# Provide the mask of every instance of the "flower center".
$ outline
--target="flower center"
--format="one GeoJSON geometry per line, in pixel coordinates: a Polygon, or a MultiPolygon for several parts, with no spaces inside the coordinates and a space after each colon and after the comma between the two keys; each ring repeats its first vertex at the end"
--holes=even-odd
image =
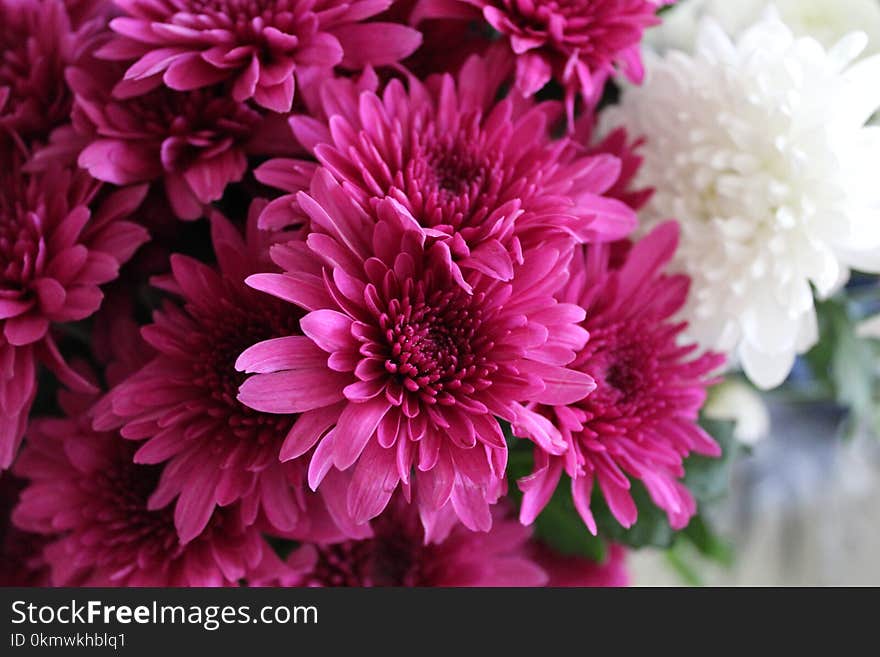
{"type": "Polygon", "coordinates": [[[467,241],[469,227],[477,228],[496,204],[504,178],[503,159],[499,152],[487,152],[479,125],[479,117],[475,115],[462,120],[463,126],[455,133],[438,133],[432,123],[424,133],[413,132],[413,152],[410,161],[402,172],[402,179],[394,183],[406,193],[415,217],[424,225],[452,231],[464,229],[467,241]]]}
{"type": "Polygon", "coordinates": [[[444,201],[452,200],[463,195],[475,196],[481,189],[485,181],[487,165],[473,147],[460,147],[452,142],[450,137],[441,140],[446,143],[434,143],[426,155],[430,173],[433,177],[433,185],[444,201]]]}
{"type": "MultiPolygon", "coordinates": [[[[139,131],[161,143],[161,161],[166,171],[184,171],[201,158],[215,156],[230,148],[247,140],[259,119],[259,115],[251,109],[227,96],[218,96],[216,91],[198,90],[183,93],[159,89],[143,96],[117,102],[124,103],[125,120],[137,120],[139,131]]],[[[127,126],[111,124],[107,128],[114,134],[120,130],[129,131],[127,126]]],[[[112,122],[114,114],[108,111],[107,116],[112,122]]]]}
{"type": "MultiPolygon", "coordinates": [[[[109,441],[104,452],[108,463],[90,476],[80,481],[89,502],[84,512],[91,515],[89,526],[100,531],[100,536],[91,539],[101,554],[97,559],[101,565],[117,564],[120,571],[127,572],[135,568],[149,569],[167,567],[169,562],[180,557],[187,547],[180,544],[174,522],[174,504],[155,510],[148,510],[148,501],[158,484],[164,466],[134,464],[133,459],[138,444],[115,435],[105,435],[101,438],[109,441]]],[[[218,509],[212,516],[202,536],[213,534],[222,536],[227,533],[227,512],[218,509]]]]}
{"type": "Polygon", "coordinates": [[[116,551],[128,545],[135,549],[175,556],[179,549],[173,516],[173,504],[154,511],[147,510],[148,499],[158,484],[162,469],[160,465],[137,465],[132,460],[138,445],[114,435],[110,463],[82,482],[90,498],[96,505],[93,521],[94,525],[104,530],[102,541],[106,552],[114,552],[121,557],[127,553],[116,551]]]}
{"type": "Polygon", "coordinates": [[[235,361],[246,348],[265,340],[299,333],[299,320],[301,313],[292,305],[246,291],[247,300],[239,299],[234,292],[208,312],[192,307],[188,308],[200,327],[187,336],[187,341],[195,356],[192,362],[192,384],[205,391],[212,404],[212,410],[207,411],[223,420],[240,437],[250,437],[260,442],[273,441],[287,432],[294,421],[290,416],[261,413],[245,406],[236,399],[238,390],[247,376],[235,369],[235,361]]]}
{"type": "Polygon", "coordinates": [[[486,356],[494,344],[481,333],[483,318],[480,306],[484,296],[481,292],[470,296],[458,287],[446,290],[436,290],[426,295],[422,282],[409,286],[413,293],[391,301],[386,312],[380,318],[380,326],[387,340],[386,370],[409,392],[416,393],[429,403],[452,403],[451,393],[460,391],[468,394],[490,386],[491,374],[497,368],[486,356]]]}
{"type": "Polygon", "coordinates": [[[646,378],[639,369],[642,353],[635,353],[642,350],[632,348],[619,350],[611,356],[611,364],[606,372],[605,382],[614,388],[626,399],[632,398],[642,392],[646,378]]]}
{"type": "Polygon", "coordinates": [[[398,586],[421,586],[429,583],[433,547],[423,545],[420,528],[399,514],[390,514],[376,519],[374,530],[376,534],[375,538],[358,541],[351,541],[329,546],[318,547],[318,559],[315,567],[307,580],[307,585],[363,587],[398,586]]]}
{"type": "Polygon", "coordinates": [[[624,321],[597,328],[590,327],[590,339],[578,359],[579,368],[594,377],[598,384],[598,388],[579,404],[597,416],[626,416],[648,418],[660,399],[655,393],[663,387],[662,368],[660,361],[667,345],[663,326],[646,328],[638,322],[624,321]]]}
{"type": "Polygon", "coordinates": [[[308,4],[295,0],[175,0],[174,4],[179,12],[167,17],[175,24],[202,30],[209,28],[219,28],[229,30],[235,34],[239,45],[260,40],[260,36],[265,27],[274,27],[288,34],[298,33],[304,31],[295,29],[299,26],[313,32],[316,28],[303,19],[311,14],[308,4]]]}

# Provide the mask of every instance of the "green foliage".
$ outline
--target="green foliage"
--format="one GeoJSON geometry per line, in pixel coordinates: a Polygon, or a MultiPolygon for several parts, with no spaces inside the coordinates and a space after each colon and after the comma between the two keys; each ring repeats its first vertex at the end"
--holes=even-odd
{"type": "MultiPolygon", "coordinates": [[[[598,487],[594,490],[591,506],[598,528],[598,536],[592,536],[586,528],[571,499],[569,478],[564,475],[547,506],[535,521],[535,535],[561,553],[581,556],[598,561],[604,560],[608,540],[635,548],[652,547],[674,550],[681,557],[683,545],[692,546],[700,555],[724,564],[730,563],[732,555],[729,547],[713,533],[706,519],[698,514],[683,531],[676,532],[670,527],[666,514],[651,501],[649,493],[639,481],[633,481],[631,491],[638,510],[638,521],[629,529],[623,528],[612,515],[598,487]]],[[[730,467],[739,446],[732,436],[732,423],[705,419],[701,424],[722,445],[722,458],[713,459],[696,455],[689,458],[685,464],[686,474],[685,481],[698,501],[700,508],[723,497],[728,485],[730,467]]],[[[515,437],[507,423],[499,421],[510,448],[508,467],[509,488],[512,496],[519,503],[521,496],[515,481],[532,470],[532,444],[515,437]]]]}
{"type": "Polygon", "coordinates": [[[632,496],[638,510],[638,521],[628,529],[621,526],[611,513],[598,487],[594,490],[591,505],[597,524],[600,537],[604,536],[613,541],[635,548],[651,547],[666,548],[672,544],[675,533],[668,523],[666,514],[651,501],[649,493],[640,482],[633,480],[631,490],[632,496]]]}
{"type": "MultiPolygon", "coordinates": [[[[569,493],[570,487],[568,477],[563,477],[549,504],[536,520],[534,526],[534,535],[563,554],[580,556],[599,561],[605,560],[606,544],[602,538],[592,536],[587,530],[572,501],[569,493]]],[[[519,504],[522,496],[516,482],[520,478],[530,474],[533,468],[532,443],[518,438],[514,436],[509,423],[499,419],[499,423],[509,446],[507,473],[510,496],[519,504]]]]}
{"type": "Polygon", "coordinates": [[[740,444],[733,436],[733,422],[703,418],[700,423],[704,430],[712,436],[721,447],[722,455],[718,458],[712,458],[700,455],[693,455],[686,460],[685,467],[686,472],[684,483],[692,492],[699,504],[703,505],[715,502],[723,498],[728,490],[730,468],[740,452],[740,444]]]}
{"type": "Polygon", "coordinates": [[[572,501],[570,493],[570,480],[565,475],[546,508],[535,521],[535,535],[546,543],[552,546],[562,554],[583,556],[599,563],[605,560],[607,549],[606,542],[602,536],[593,536],[586,528],[572,501]]]}
{"type": "Polygon", "coordinates": [[[849,428],[853,428],[865,422],[874,424],[877,415],[874,393],[876,382],[875,366],[876,360],[875,345],[870,341],[859,337],[855,330],[855,320],[849,304],[845,298],[836,297],[816,303],[821,340],[806,355],[805,359],[813,376],[812,399],[827,399],[833,401],[850,412],[849,428]]]}

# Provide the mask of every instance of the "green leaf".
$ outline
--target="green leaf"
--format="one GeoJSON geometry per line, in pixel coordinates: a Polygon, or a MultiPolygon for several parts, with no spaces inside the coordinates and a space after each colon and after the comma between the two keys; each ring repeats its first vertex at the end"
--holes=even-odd
{"type": "Polygon", "coordinates": [[[569,479],[564,476],[547,506],[535,520],[535,535],[543,541],[553,547],[562,554],[582,556],[600,562],[605,560],[607,547],[603,538],[590,534],[571,500],[569,479]]]}
{"type": "Polygon", "coordinates": [[[725,496],[728,489],[730,470],[731,466],[739,452],[740,445],[733,435],[734,423],[726,420],[713,420],[704,417],[700,422],[701,426],[717,441],[723,451],[720,458],[712,458],[696,454],[689,457],[684,464],[686,474],[684,480],[685,484],[700,504],[717,501],[725,496]]]}
{"type": "Polygon", "coordinates": [[[816,303],[821,340],[806,356],[806,360],[813,374],[823,385],[829,396],[840,405],[850,410],[854,415],[852,426],[856,426],[863,420],[871,423],[875,414],[873,399],[875,353],[870,341],[858,337],[855,330],[855,322],[844,298],[837,297],[816,303]]]}
{"type": "MultiPolygon", "coordinates": [[[[534,536],[563,554],[580,556],[600,562],[606,558],[606,545],[603,539],[590,534],[573,504],[570,494],[570,481],[567,476],[563,476],[550,501],[534,523],[534,536]]],[[[519,506],[522,496],[517,484],[517,480],[531,473],[533,468],[533,443],[514,437],[508,422],[499,421],[509,446],[507,474],[509,495],[519,506]]]]}
{"type": "MultiPolygon", "coordinates": [[[[730,560],[729,548],[713,534],[705,520],[699,516],[695,517],[684,531],[676,533],[670,526],[665,512],[655,505],[643,484],[635,479],[631,483],[631,493],[638,511],[638,521],[627,530],[614,518],[598,486],[594,489],[591,506],[598,528],[598,537],[590,535],[571,498],[569,478],[564,474],[549,503],[535,521],[535,535],[561,553],[586,557],[598,561],[604,560],[607,547],[606,541],[617,542],[634,548],[651,547],[667,549],[672,547],[680,533],[703,554],[718,561],[726,562],[730,560]]],[[[733,437],[733,422],[704,419],[701,424],[722,446],[722,457],[716,459],[695,455],[685,461],[685,481],[700,505],[713,501],[723,496],[727,489],[730,466],[738,449],[738,443],[733,437]]],[[[530,473],[533,467],[532,446],[529,442],[516,438],[507,423],[499,421],[510,447],[508,459],[508,479],[511,498],[518,503],[522,497],[515,481],[530,473]]]]}
{"type": "Polygon", "coordinates": [[[599,535],[634,548],[650,547],[667,548],[672,544],[675,533],[670,526],[666,514],[653,503],[647,490],[641,482],[633,479],[630,491],[638,511],[638,519],[630,529],[623,528],[611,512],[598,486],[594,490],[591,502],[591,508],[597,523],[599,535]]]}
{"type": "Polygon", "coordinates": [[[687,586],[696,587],[701,587],[705,585],[702,577],[693,564],[692,552],[684,542],[680,541],[676,541],[665,553],[666,559],[669,564],[687,586]]]}
{"type": "Polygon", "coordinates": [[[734,558],[733,548],[729,543],[714,533],[704,517],[697,515],[691,521],[688,526],[680,534],[676,543],[686,541],[695,547],[703,556],[724,566],[732,565],[734,558]]]}

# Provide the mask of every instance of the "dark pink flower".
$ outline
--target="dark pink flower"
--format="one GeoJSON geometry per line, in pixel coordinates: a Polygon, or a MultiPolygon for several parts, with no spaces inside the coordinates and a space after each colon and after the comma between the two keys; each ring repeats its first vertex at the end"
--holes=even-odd
{"type": "Polygon", "coordinates": [[[144,338],[157,355],[134,375],[115,387],[95,411],[95,427],[106,430],[121,426],[122,437],[143,442],[134,457],[138,464],[167,464],[149,504],[160,508],[176,499],[174,521],[183,543],[202,533],[217,507],[237,503],[244,523],[253,524],[261,512],[276,531],[290,532],[306,521],[305,466],[301,459],[281,463],[278,452],[294,423],[294,416],[260,413],[236,400],[239,385],[245,378],[233,366],[242,350],[260,341],[299,333],[299,319],[304,313],[299,308],[247,287],[243,281],[249,274],[269,268],[265,238],[256,231],[256,208],[249,223],[247,243],[229,221],[216,214],[212,218],[212,234],[218,265],[215,269],[183,255],[171,256],[172,274],[155,280],[157,285],[181,299],[182,305],[168,301],[154,316],[154,323],[141,330],[144,338]]]}
{"type": "Polygon", "coordinates": [[[71,111],[72,97],[64,78],[64,69],[81,57],[94,36],[96,25],[87,25],[77,30],[73,29],[64,4],[61,0],[0,0],[0,105],[0,148],[11,139],[24,151],[31,153],[47,140],[52,130],[68,121],[71,111]]]}
{"type": "Polygon", "coordinates": [[[117,36],[99,52],[102,57],[125,61],[136,60],[125,73],[126,87],[149,88],[164,84],[177,91],[188,91],[213,85],[226,80],[231,82],[230,98],[238,103],[253,98],[256,103],[274,112],[288,112],[291,108],[297,76],[303,69],[342,66],[349,68],[391,64],[408,55],[419,46],[421,37],[417,31],[401,25],[379,22],[362,22],[387,9],[392,0],[357,0],[351,3],[329,0],[114,0],[123,15],[110,22],[117,36]]]}
{"type": "Polygon", "coordinates": [[[12,517],[21,529],[44,534],[51,539],[44,552],[51,569],[51,583],[56,586],[230,586],[275,562],[275,568],[282,569],[277,558],[256,529],[244,527],[235,508],[216,512],[201,534],[184,544],[177,537],[171,507],[155,508],[148,502],[161,476],[161,466],[134,464],[133,458],[137,445],[112,432],[103,433],[92,430],[86,417],[34,420],[29,431],[26,445],[16,465],[17,474],[30,480],[12,517]]]}
{"type": "Polygon", "coordinates": [[[537,448],[534,472],[519,482],[524,494],[520,520],[529,524],[547,503],[564,471],[570,476],[573,502],[592,534],[598,531],[589,505],[596,481],[614,517],[627,528],[637,520],[637,510],[630,493],[630,478],[641,480],[656,505],[666,511],[672,528],[684,528],[695,511],[695,500],[681,481],[683,459],[691,452],[712,456],[720,455],[720,448],[696,421],[714,372],[723,364],[723,356],[710,353],[695,355],[696,345],[681,346],[677,340],[685,325],[672,319],[686,301],[689,279],[680,275],[663,275],[662,270],[674,254],[678,237],[678,225],[671,221],[656,228],[621,257],[613,258],[610,245],[591,245],[573,261],[571,277],[558,298],[563,302],[578,304],[587,312],[584,326],[591,336],[571,367],[594,378],[598,387],[585,399],[566,405],[553,405],[542,409],[563,434],[569,450],[559,457],[537,448]]]}
{"type": "MultiPolygon", "coordinates": [[[[78,164],[100,180],[120,185],[161,181],[175,214],[184,219],[196,219],[204,214],[206,204],[220,199],[228,183],[240,181],[247,168],[247,154],[273,130],[273,123],[245,104],[235,101],[221,89],[214,88],[183,93],[161,88],[134,98],[114,98],[111,92],[117,78],[111,70],[88,71],[75,67],[68,70],[67,79],[75,95],[74,124],[76,131],[63,137],[82,142],[78,164]]],[[[276,140],[283,144],[290,141],[287,133],[281,133],[276,140]]],[[[55,140],[57,149],[63,146],[63,138],[55,140]]]]}
{"type": "Polygon", "coordinates": [[[529,555],[548,575],[547,587],[629,587],[630,579],[626,567],[626,550],[620,545],[610,545],[604,562],[599,563],[583,557],[560,554],[541,542],[534,542],[530,548],[529,555]]]}
{"type": "Polygon", "coordinates": [[[644,73],[639,50],[644,29],[660,22],[655,13],[659,4],[654,0],[420,0],[412,18],[416,24],[427,18],[456,18],[470,20],[479,16],[508,39],[509,47],[516,56],[516,87],[525,96],[531,96],[553,79],[564,87],[570,117],[576,93],[580,93],[589,107],[600,98],[605,81],[619,67],[630,80],[640,83],[644,73]]]}
{"type": "Polygon", "coordinates": [[[529,587],[542,586],[547,578],[543,571],[528,554],[529,530],[510,518],[497,505],[493,510],[494,524],[488,533],[470,531],[458,522],[448,506],[443,509],[438,520],[443,526],[442,534],[431,540],[426,537],[416,506],[408,503],[399,493],[385,511],[372,522],[372,536],[362,540],[351,540],[338,543],[306,543],[289,557],[288,564],[293,572],[281,583],[290,586],[331,587],[368,587],[391,586],[418,587],[444,586],[449,587],[529,587]]]}
{"type": "MultiPolygon", "coordinates": [[[[621,202],[602,195],[613,185],[621,169],[618,159],[610,155],[589,156],[569,139],[550,140],[549,127],[557,113],[552,102],[539,104],[510,97],[495,103],[497,91],[506,71],[504,52],[495,49],[486,59],[471,57],[458,76],[433,76],[424,85],[411,77],[408,91],[399,80],[392,80],[380,96],[374,90],[378,83],[369,72],[356,81],[334,80],[321,87],[321,106],[309,116],[296,116],[290,120],[295,136],[365,210],[388,195],[407,210],[430,235],[446,238],[455,261],[463,268],[509,281],[524,247],[560,236],[581,241],[613,240],[627,235],[635,226],[635,213],[621,202]]],[[[307,185],[313,164],[277,158],[262,165],[255,174],[263,182],[294,193],[307,185]]],[[[271,202],[260,222],[265,227],[301,222],[303,214],[293,193],[271,202]]]]}
{"type": "Polygon", "coordinates": [[[55,372],[62,382],[73,388],[91,390],[91,386],[65,364],[50,333],[50,324],[80,320],[94,314],[103,299],[99,286],[116,278],[119,268],[148,237],[144,229],[124,219],[137,208],[146,188],[136,187],[99,195],[100,185],[82,171],[73,172],[52,167],[44,174],[25,174],[19,157],[11,155],[0,173],[0,287],[0,457],[0,469],[10,467],[20,442],[27,414],[36,392],[35,366],[37,358],[55,372]]]}
{"type": "Polygon", "coordinates": [[[239,400],[264,413],[301,414],[280,452],[284,461],[301,456],[317,445],[310,462],[309,483],[316,490],[330,468],[353,470],[345,504],[357,523],[379,515],[401,481],[407,487],[415,471],[422,515],[429,518],[450,500],[457,514],[469,528],[487,530],[492,522],[488,505],[496,499],[506,465],[506,444],[495,416],[505,419],[550,451],[562,450],[559,434],[545,418],[526,410],[520,402],[566,404],[582,398],[594,387],[589,377],[563,367],[582,346],[587,334],[575,325],[584,317],[581,308],[555,302],[551,293],[566,279],[569,254],[545,245],[527,252],[506,283],[473,269],[461,270],[452,263],[448,242],[425,231],[401,204],[390,197],[376,204],[376,216],[366,214],[325,169],[317,171],[309,195],[300,192],[298,201],[315,228],[306,243],[293,242],[273,248],[272,257],[285,273],[249,276],[248,284],[287,301],[308,312],[299,322],[303,333],[258,343],[243,353],[236,367],[255,374],[241,386],[239,400]]]}

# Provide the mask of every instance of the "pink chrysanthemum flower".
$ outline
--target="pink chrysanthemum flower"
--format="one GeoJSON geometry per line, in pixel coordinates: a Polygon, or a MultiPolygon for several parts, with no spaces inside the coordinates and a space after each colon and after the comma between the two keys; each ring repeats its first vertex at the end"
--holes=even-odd
{"type": "Polygon", "coordinates": [[[447,505],[437,519],[442,526],[442,534],[431,540],[426,537],[415,506],[406,502],[398,493],[383,513],[372,522],[372,537],[330,544],[307,543],[295,551],[287,561],[293,573],[281,583],[290,586],[329,587],[369,587],[392,586],[415,587],[504,587],[508,586],[529,587],[543,586],[547,579],[545,573],[529,555],[529,530],[504,514],[499,505],[493,508],[494,523],[490,532],[472,532],[459,523],[447,505]]]}
{"type": "Polygon", "coordinates": [[[587,336],[576,324],[584,316],[581,308],[555,302],[551,292],[566,279],[569,255],[549,246],[535,247],[515,269],[509,283],[468,269],[464,274],[452,264],[448,241],[429,237],[402,205],[389,198],[376,205],[376,216],[367,215],[323,168],[314,177],[310,196],[302,192],[297,199],[316,229],[306,242],[274,247],[272,256],[285,273],[250,276],[247,283],[307,310],[300,324],[304,335],[265,341],[243,352],[236,367],[256,374],[242,385],[238,399],[263,413],[301,413],[281,452],[284,459],[295,458],[318,444],[309,467],[309,484],[315,490],[331,467],[354,470],[345,502],[356,523],[376,516],[384,509],[399,482],[409,485],[415,467],[421,512],[428,517],[450,501],[467,527],[486,530],[492,524],[489,509],[506,466],[506,444],[495,417],[506,419],[551,452],[563,449],[558,432],[541,416],[525,409],[519,401],[564,404],[583,398],[594,386],[589,376],[564,368],[587,336]]]}
{"type": "Polygon", "coordinates": [[[571,278],[558,298],[564,302],[579,304],[587,312],[584,326],[591,336],[571,367],[592,376],[598,387],[585,399],[569,405],[555,405],[541,409],[561,431],[569,448],[561,457],[536,449],[534,472],[519,483],[524,495],[520,520],[530,524],[549,500],[564,470],[570,477],[573,502],[591,533],[598,531],[590,507],[593,486],[596,481],[614,517],[626,528],[635,523],[638,513],[630,492],[630,477],[642,481],[655,504],[666,512],[673,529],[686,526],[696,507],[693,497],[679,479],[685,474],[681,462],[691,452],[718,457],[721,449],[696,421],[713,373],[723,364],[723,356],[710,353],[694,356],[696,345],[682,346],[677,342],[684,325],[671,320],[686,301],[689,281],[686,276],[662,274],[662,269],[674,254],[678,237],[678,226],[673,221],[659,226],[624,254],[613,254],[611,245],[586,246],[586,256],[574,258],[571,278]]]}
{"type": "MultiPolygon", "coordinates": [[[[88,71],[78,68],[70,68],[66,77],[75,95],[74,122],[78,136],[68,136],[83,142],[78,164],[100,180],[120,185],[162,181],[170,203],[176,215],[183,219],[196,219],[204,214],[206,204],[220,199],[228,183],[240,181],[247,168],[247,155],[257,143],[264,143],[274,126],[246,104],[235,101],[221,89],[214,88],[183,93],[161,88],[135,98],[114,98],[111,91],[118,78],[108,70],[88,71]]],[[[274,137],[282,143],[290,140],[285,132],[274,137]]]]}
{"type": "Polygon", "coordinates": [[[547,587],[629,587],[630,579],[626,567],[626,550],[620,545],[610,545],[604,562],[600,563],[579,556],[559,554],[541,542],[535,542],[530,546],[529,555],[548,575],[547,587]]]}
{"type": "Polygon", "coordinates": [[[160,478],[161,467],[133,463],[137,445],[112,432],[103,433],[92,430],[86,417],[34,420],[29,430],[27,443],[16,465],[16,473],[30,480],[13,514],[15,524],[25,530],[45,534],[51,541],[43,551],[51,569],[51,583],[56,586],[232,586],[256,571],[277,568],[280,575],[282,565],[256,529],[243,526],[238,512],[232,509],[216,512],[201,534],[185,544],[179,541],[170,507],[153,509],[148,501],[160,478]]]}
{"type": "Polygon", "coordinates": [[[304,68],[330,68],[339,65],[350,68],[394,63],[414,51],[420,43],[420,34],[411,28],[391,23],[363,21],[385,10],[393,0],[359,0],[349,3],[336,0],[113,0],[124,15],[111,21],[111,27],[118,36],[100,50],[101,57],[127,61],[138,59],[125,73],[125,80],[140,89],[158,86],[162,83],[175,90],[186,91],[207,87],[226,80],[231,82],[230,98],[238,102],[253,98],[256,103],[275,112],[290,111],[295,91],[295,76],[304,68]]]}
{"type": "Polygon", "coordinates": [[[64,68],[73,63],[83,54],[95,31],[95,26],[85,26],[76,32],[73,28],[62,0],[0,0],[0,145],[9,140],[16,142],[22,150],[30,153],[47,140],[51,131],[69,119],[73,98],[64,80],[64,68]]]}
{"type": "MultiPolygon", "coordinates": [[[[463,267],[505,280],[512,276],[514,265],[522,259],[522,249],[560,234],[582,241],[611,240],[626,236],[635,226],[635,213],[621,202],[602,195],[617,179],[621,163],[611,155],[587,156],[580,147],[566,139],[550,141],[549,126],[555,114],[553,103],[536,104],[511,97],[495,103],[496,93],[505,75],[505,54],[497,49],[487,58],[470,57],[456,79],[449,75],[431,77],[424,85],[411,77],[408,92],[399,80],[392,80],[380,96],[373,90],[377,84],[368,72],[360,81],[336,80],[322,86],[322,105],[316,113],[329,118],[325,121],[309,116],[294,116],[290,123],[297,138],[364,209],[388,195],[400,204],[433,236],[446,237],[455,260],[463,267]]],[[[307,163],[278,159],[267,162],[255,172],[259,180],[290,192],[302,189],[309,170],[307,163]]],[[[301,221],[301,212],[292,193],[271,203],[261,221],[266,228],[301,221]]]]}
{"type": "Polygon", "coordinates": [[[304,520],[305,474],[302,460],[279,461],[279,451],[294,422],[294,416],[259,413],[235,399],[244,376],[235,369],[235,360],[245,348],[264,340],[299,333],[300,308],[246,287],[244,280],[251,273],[267,270],[265,237],[256,230],[257,203],[253,204],[246,243],[233,225],[216,213],[212,218],[212,236],[219,267],[215,269],[183,255],[171,256],[172,275],[156,280],[156,284],[182,299],[183,306],[169,301],[154,316],[154,323],[141,330],[144,338],[157,354],[147,365],[111,391],[95,412],[95,427],[104,431],[122,425],[121,434],[127,439],[145,441],[133,457],[138,464],[166,464],[158,487],[150,499],[151,506],[162,507],[176,499],[174,521],[183,543],[202,533],[216,507],[238,503],[244,524],[253,524],[260,513],[277,531],[289,532],[304,520]]]}
{"type": "Polygon", "coordinates": [[[119,268],[148,237],[145,229],[123,219],[136,209],[146,189],[138,186],[97,197],[101,186],[81,171],[74,172],[52,168],[44,174],[31,175],[23,173],[21,159],[11,153],[0,174],[0,344],[0,469],[10,467],[20,442],[27,415],[36,391],[35,367],[37,358],[55,372],[62,382],[74,388],[88,390],[92,387],[65,364],[50,332],[50,323],[76,321],[88,317],[98,309],[103,295],[98,286],[116,278],[119,268]]]}
{"type": "Polygon", "coordinates": [[[571,117],[575,95],[579,92],[590,107],[597,101],[607,78],[619,67],[630,80],[639,84],[644,74],[639,47],[645,29],[658,23],[656,0],[421,0],[411,19],[417,23],[426,18],[458,18],[468,20],[480,17],[508,39],[510,48],[516,56],[516,88],[525,96],[531,96],[553,79],[563,86],[571,117]]]}

